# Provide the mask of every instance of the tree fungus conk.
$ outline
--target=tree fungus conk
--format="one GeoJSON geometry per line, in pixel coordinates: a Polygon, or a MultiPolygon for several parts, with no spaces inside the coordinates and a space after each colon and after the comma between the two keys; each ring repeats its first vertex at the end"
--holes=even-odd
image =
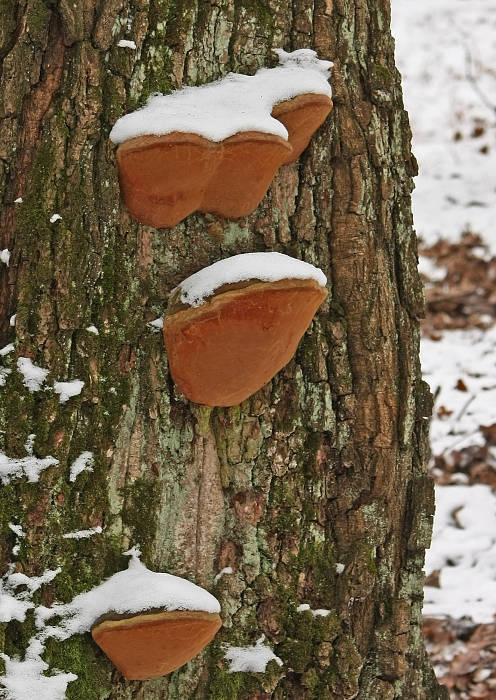
{"type": "Polygon", "coordinates": [[[218,601],[206,590],[182,578],[165,573],[150,571],[139,559],[139,549],[135,548],[126,553],[131,556],[128,569],[118,572],[94,588],[75,597],[70,603],[56,605],[51,608],[38,607],[38,616],[43,622],[52,617],[62,617],[61,639],[91,630],[93,639],[127,679],[142,680],[163,676],[184,664],[200,652],[212,639],[222,624],[219,614],[220,608],[218,601]]]}
{"type": "Polygon", "coordinates": [[[124,676],[130,680],[143,680],[160,677],[173,671],[186,663],[199,653],[211,641],[222,624],[219,614],[200,611],[179,611],[145,612],[135,616],[118,619],[105,619],[91,631],[95,641],[124,676]]]}
{"type": "Polygon", "coordinates": [[[152,95],[144,107],[120,118],[113,127],[109,138],[118,145],[117,158],[122,196],[131,215],[142,223],[160,228],[172,227],[194,211],[211,212],[230,219],[248,215],[258,206],[279,167],[296,160],[308,144],[314,132],[323,122],[332,108],[331,89],[328,81],[331,62],[318,59],[314,50],[303,49],[288,53],[278,48],[280,65],[271,69],[262,68],[254,75],[230,74],[221,80],[198,87],[187,87],[167,95],[152,95]]]}
{"type": "Polygon", "coordinates": [[[212,406],[236,406],[261,388],[291,359],[301,338],[309,326],[316,311],[327,295],[326,278],[323,272],[312,265],[279,253],[250,253],[235,256],[219,261],[187,278],[172,292],[164,322],[163,331],[170,371],[174,382],[185,396],[196,403],[212,406]]]}

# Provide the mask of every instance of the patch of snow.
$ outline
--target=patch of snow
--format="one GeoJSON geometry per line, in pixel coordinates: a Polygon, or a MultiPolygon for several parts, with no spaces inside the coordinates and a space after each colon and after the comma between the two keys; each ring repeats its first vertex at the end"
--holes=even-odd
{"type": "Polygon", "coordinates": [[[21,538],[26,536],[25,535],[22,526],[9,522],[8,525],[11,530],[16,536],[21,538]]]}
{"type": "Polygon", "coordinates": [[[8,575],[7,579],[10,586],[14,589],[20,586],[25,586],[31,595],[35,593],[41,586],[51,582],[63,570],[59,567],[54,570],[47,570],[40,576],[34,576],[30,577],[20,572],[15,572],[8,575]]]}
{"type": "Polygon", "coordinates": [[[421,360],[424,376],[436,398],[431,429],[431,439],[433,454],[437,455],[472,444],[484,445],[484,440],[479,430],[479,425],[490,425],[495,422],[496,390],[496,325],[486,331],[477,329],[446,331],[441,340],[435,341],[425,338],[421,344],[421,360]],[[468,391],[461,391],[456,388],[458,379],[462,379],[468,391]],[[437,415],[437,409],[443,405],[451,414],[437,415]]]}
{"type": "Polygon", "coordinates": [[[0,261],[4,263],[7,266],[9,266],[10,256],[10,252],[8,249],[4,249],[0,251],[0,261]]]}
{"type": "Polygon", "coordinates": [[[103,530],[101,526],[97,526],[90,529],[85,530],[75,531],[63,534],[62,537],[66,539],[84,539],[89,538],[96,534],[101,534],[103,530]]]}
{"type": "Polygon", "coordinates": [[[0,655],[4,659],[6,668],[4,676],[0,677],[0,682],[5,689],[4,700],[26,700],[30,699],[43,700],[64,700],[68,684],[76,680],[78,676],[74,674],[55,671],[49,676],[44,673],[49,667],[47,663],[43,661],[39,655],[33,653],[21,661],[17,658],[11,658],[4,654],[0,655]]]}
{"type": "Polygon", "coordinates": [[[451,483],[464,484],[468,484],[469,480],[468,475],[463,473],[457,472],[458,473],[454,473],[451,477],[451,483]]]}
{"type": "Polygon", "coordinates": [[[489,678],[492,674],[493,670],[492,668],[478,668],[474,673],[473,679],[478,683],[482,682],[489,678]]]}
{"type": "Polygon", "coordinates": [[[46,628],[46,635],[59,639],[65,639],[70,636],[89,631],[96,620],[111,612],[119,614],[137,613],[152,609],[179,610],[191,610],[215,613],[221,611],[217,599],[204,589],[182,578],[168,574],[150,571],[139,559],[139,551],[135,548],[129,551],[130,559],[128,569],[115,574],[96,587],[75,597],[70,603],[54,605],[50,608],[39,606],[36,610],[36,622],[38,627],[43,627],[47,620],[58,616],[62,618],[58,626],[46,628]]]}
{"type": "Polygon", "coordinates": [[[148,323],[147,325],[154,329],[158,331],[163,329],[163,317],[160,317],[148,323]]]}
{"type": "Polygon", "coordinates": [[[453,485],[436,487],[436,514],[434,520],[432,547],[427,551],[425,567],[427,575],[439,569],[439,588],[426,586],[424,590],[424,614],[436,617],[450,616],[454,618],[471,617],[476,624],[493,622],[496,606],[496,496],[487,485],[478,484],[469,486],[453,485]]]}
{"type": "Polygon", "coordinates": [[[271,116],[271,111],[276,104],[306,93],[321,94],[331,97],[331,89],[328,80],[332,62],[319,60],[316,53],[309,49],[302,49],[289,53],[277,48],[280,65],[273,69],[262,68],[253,76],[231,73],[221,80],[198,87],[185,87],[168,95],[151,95],[144,107],[120,118],[113,127],[109,137],[116,144],[141,135],[162,135],[176,131],[197,134],[216,143],[239,132],[255,131],[273,134],[288,140],[288,132],[282,123],[271,116]]]}
{"type": "Polygon", "coordinates": [[[0,387],[4,386],[6,382],[8,376],[11,372],[11,368],[6,368],[0,367],[0,387]]]}
{"type": "Polygon", "coordinates": [[[233,570],[232,567],[228,566],[229,567],[225,567],[220,571],[218,572],[214,578],[214,585],[218,583],[218,582],[224,575],[228,575],[233,574],[233,570]]]}
{"type": "Polygon", "coordinates": [[[181,301],[193,307],[198,307],[222,285],[235,283],[240,281],[255,280],[270,282],[286,279],[307,279],[315,280],[320,286],[325,287],[327,280],[322,270],[308,263],[277,252],[261,252],[240,254],[218,261],[211,265],[202,269],[181,282],[178,288],[181,292],[181,301]]]}
{"type": "Polygon", "coordinates": [[[14,200],[14,203],[22,203],[23,201],[22,197],[19,197],[14,200]]]}
{"type": "Polygon", "coordinates": [[[10,319],[9,323],[10,327],[15,327],[16,319],[16,315],[18,314],[13,314],[10,318],[10,319]]]}
{"type": "Polygon", "coordinates": [[[297,613],[298,612],[310,611],[311,609],[309,604],[300,604],[296,609],[297,613]]]}
{"type": "MultiPolygon", "coordinates": [[[[0,656],[5,662],[5,674],[0,677],[0,684],[3,688],[0,692],[0,696],[8,700],[27,700],[33,698],[40,700],[59,700],[64,698],[68,683],[76,679],[76,675],[55,670],[48,676],[43,673],[48,670],[48,664],[41,659],[47,636],[40,632],[30,639],[24,660],[2,654],[0,656]]],[[[34,608],[31,597],[42,585],[51,581],[62,570],[46,571],[39,577],[29,577],[20,572],[14,572],[15,565],[10,564],[8,571],[0,581],[0,622],[8,622],[12,620],[25,621],[27,611],[34,608]],[[17,588],[24,588],[20,592],[17,588]]],[[[25,536],[21,527],[8,523],[17,536],[25,536]]]]}
{"type": "Polygon", "coordinates": [[[72,397],[80,394],[84,385],[84,381],[78,380],[71,380],[73,381],[61,382],[54,382],[54,389],[55,393],[59,394],[59,399],[60,403],[65,403],[72,397]]]}
{"type": "Polygon", "coordinates": [[[0,622],[9,622],[12,620],[16,620],[20,622],[25,622],[27,610],[34,608],[34,605],[28,600],[20,598],[13,594],[13,593],[0,579],[0,622]]]}
{"type": "Polygon", "coordinates": [[[224,658],[229,661],[229,673],[242,672],[264,673],[268,663],[274,659],[279,666],[283,665],[282,660],[276,656],[270,647],[264,645],[265,636],[263,634],[257,641],[254,646],[236,647],[228,646],[224,658]]]}
{"type": "Polygon", "coordinates": [[[345,565],[342,563],[336,563],[335,568],[337,574],[339,575],[343,573],[345,569],[345,565]]]}
{"type": "Polygon", "coordinates": [[[41,472],[51,466],[58,464],[58,460],[51,456],[40,458],[35,457],[31,455],[23,458],[10,458],[0,450],[0,481],[4,484],[8,484],[12,479],[27,476],[28,482],[33,483],[38,482],[41,472]]]}
{"type": "MultiPolygon", "coordinates": [[[[4,386],[8,377],[12,370],[9,368],[4,367],[0,367],[0,387],[4,386]]],[[[11,343],[0,349],[0,358],[5,356],[14,350],[14,345],[11,343]]]]}
{"type": "Polygon", "coordinates": [[[133,40],[129,40],[121,39],[118,43],[118,47],[122,47],[129,48],[135,50],[136,48],[136,44],[133,40]]]}
{"type": "MultiPolygon", "coordinates": [[[[19,543],[19,539],[24,538],[25,534],[22,527],[11,522],[9,522],[8,525],[11,530],[16,536],[16,543],[12,549],[12,553],[16,558],[20,551],[21,547],[19,543]]],[[[7,573],[7,579],[10,574],[10,572],[7,573]]]]}
{"type": "Polygon", "coordinates": [[[84,471],[93,471],[94,461],[93,457],[93,453],[89,451],[86,451],[82,453],[75,459],[70,468],[70,473],[69,480],[74,483],[78,475],[84,471]]]}
{"type": "Polygon", "coordinates": [[[456,242],[464,229],[482,234],[496,255],[496,238],[494,234],[494,212],[496,204],[494,178],[484,177],[485,173],[496,172],[496,139],[494,66],[496,62],[496,4],[486,0],[415,0],[395,0],[392,4],[392,31],[395,38],[397,65],[402,74],[405,103],[410,115],[413,137],[413,149],[419,164],[420,172],[413,195],[413,208],[417,231],[429,246],[442,237],[456,242]],[[484,130],[476,138],[473,131],[481,124],[484,130]]]}
{"type": "Polygon", "coordinates": [[[418,272],[423,275],[430,281],[439,281],[443,280],[446,276],[446,267],[436,265],[431,258],[421,255],[419,257],[418,272]]]}
{"type": "Polygon", "coordinates": [[[86,327],[86,330],[96,335],[99,335],[99,331],[98,330],[94,325],[89,325],[91,326],[86,327]]]}
{"type": "Polygon", "coordinates": [[[40,390],[50,371],[33,364],[32,360],[27,357],[19,357],[17,361],[17,366],[18,370],[23,376],[23,384],[32,393],[40,390]]]}
{"type": "Polygon", "coordinates": [[[54,223],[62,219],[61,214],[60,216],[57,212],[50,217],[50,223],[54,223]]]}
{"type": "Polygon", "coordinates": [[[30,434],[29,434],[27,438],[24,446],[26,451],[28,455],[32,455],[34,450],[34,444],[36,436],[36,435],[32,433],[30,434]]]}
{"type": "Polygon", "coordinates": [[[322,616],[323,617],[327,617],[331,611],[327,609],[318,609],[312,610],[309,604],[300,604],[296,609],[297,613],[298,612],[310,611],[314,617],[322,616]]]}

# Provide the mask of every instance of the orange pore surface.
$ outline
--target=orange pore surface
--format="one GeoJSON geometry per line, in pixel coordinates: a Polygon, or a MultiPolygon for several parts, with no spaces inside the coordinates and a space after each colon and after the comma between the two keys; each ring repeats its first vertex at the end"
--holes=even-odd
{"type": "Polygon", "coordinates": [[[216,613],[209,613],[198,611],[175,611],[152,614],[143,614],[125,619],[104,621],[92,630],[93,639],[126,678],[130,680],[143,680],[160,677],[171,672],[186,663],[197,654],[211,641],[222,624],[220,616],[216,613]]]}
{"type": "Polygon", "coordinates": [[[278,104],[272,109],[272,115],[284,124],[289,134],[288,142],[280,136],[256,131],[240,132],[220,142],[214,142],[194,133],[174,132],[160,136],[148,135],[135,137],[122,143],[117,151],[120,185],[123,199],[132,217],[145,224],[159,228],[172,227],[194,211],[209,212],[234,219],[248,215],[257,207],[267,191],[280,165],[295,161],[307,146],[313,134],[326,118],[332,107],[332,100],[325,95],[304,94],[278,104]]]}
{"type": "Polygon", "coordinates": [[[313,280],[285,280],[277,282],[256,282],[246,287],[222,292],[199,307],[180,310],[164,319],[164,336],[170,370],[174,381],[186,397],[197,403],[212,406],[230,406],[239,404],[267,383],[292,357],[302,336],[310,324],[317,309],[327,295],[327,290],[313,280]]]}
{"type": "Polygon", "coordinates": [[[307,93],[278,104],[272,110],[272,116],[284,124],[289,134],[289,142],[293,149],[283,162],[284,164],[296,161],[309,143],[312,136],[317,129],[325,120],[333,106],[332,100],[326,95],[307,93]]]}

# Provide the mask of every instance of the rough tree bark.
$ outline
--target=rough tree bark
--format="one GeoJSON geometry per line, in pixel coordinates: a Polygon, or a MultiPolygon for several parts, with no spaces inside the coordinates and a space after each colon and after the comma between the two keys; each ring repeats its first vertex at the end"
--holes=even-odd
{"type": "MultiPolygon", "coordinates": [[[[375,700],[445,698],[426,659],[421,633],[422,565],[431,530],[434,491],[425,470],[430,393],[419,375],[417,319],[423,308],[409,198],[416,169],[389,28],[389,0],[220,0],[215,3],[187,0],[2,0],[0,109],[1,247],[11,250],[10,267],[1,266],[1,345],[14,341],[16,348],[2,360],[12,371],[1,390],[0,447],[8,456],[24,457],[27,435],[35,433],[35,455],[54,455],[60,462],[43,473],[37,485],[18,480],[0,488],[2,573],[10,560],[13,536],[6,523],[19,521],[26,531],[16,567],[31,576],[61,566],[63,572],[40,592],[38,601],[68,600],[127,564],[120,552],[138,542],[149,567],[184,576],[212,590],[221,601],[224,627],[207,651],[171,676],[148,682],[125,682],[86,635],[48,644],[45,660],[80,677],[68,686],[68,698],[170,698],[319,698],[375,700]],[[136,225],[120,202],[114,148],[107,136],[117,117],[143,103],[151,92],[204,83],[233,71],[250,72],[275,63],[272,47],[317,49],[320,57],[333,60],[334,110],[297,163],[281,169],[257,211],[239,222],[194,214],[170,231],[136,225]],[[213,410],[190,403],[177,393],[169,377],[162,337],[146,324],[163,313],[170,290],[184,277],[224,256],[257,250],[277,250],[319,265],[328,274],[330,295],[303,340],[294,360],[257,394],[237,408],[213,410]],[[14,366],[17,356],[28,356],[51,372],[49,380],[78,378],[86,382],[82,394],[61,405],[52,390],[29,393],[14,366]],[[222,644],[252,644],[262,633],[285,665],[270,664],[265,674],[227,673],[222,644]],[[68,466],[85,449],[95,453],[95,468],[69,483],[68,466]],[[86,540],[62,539],[63,532],[103,525],[104,533],[86,540]],[[295,612],[300,602],[332,610],[328,618],[295,612]],[[119,38],[134,38],[138,49],[117,47],[119,38]],[[234,572],[213,583],[215,573],[228,565],[234,572]],[[99,329],[99,336],[85,330],[91,323],[99,329]],[[63,219],[49,223],[56,211],[63,219]]],[[[31,621],[9,624],[2,637],[7,654],[21,654],[33,629],[31,621]]]]}

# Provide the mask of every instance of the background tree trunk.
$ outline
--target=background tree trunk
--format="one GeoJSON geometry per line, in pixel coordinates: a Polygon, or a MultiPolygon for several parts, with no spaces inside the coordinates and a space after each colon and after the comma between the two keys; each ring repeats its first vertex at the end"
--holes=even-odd
{"type": "MultiPolygon", "coordinates": [[[[221,601],[224,627],[206,653],[167,678],[141,683],[124,681],[87,635],[49,644],[44,657],[51,665],[78,674],[66,697],[90,700],[101,698],[324,698],[373,700],[444,697],[426,660],[421,633],[422,563],[430,538],[434,491],[425,470],[430,392],[419,376],[417,319],[423,306],[410,208],[412,177],[416,171],[389,30],[389,0],[266,0],[203,2],[192,0],[3,0],[0,38],[2,127],[0,139],[1,246],[11,251],[10,266],[1,265],[1,346],[15,340],[16,351],[2,359],[13,369],[1,391],[0,445],[7,455],[24,457],[27,435],[35,433],[35,455],[54,455],[60,464],[45,471],[37,485],[18,480],[0,488],[3,571],[10,560],[13,536],[6,523],[19,521],[26,530],[17,567],[31,576],[61,565],[63,572],[41,591],[39,601],[68,600],[127,565],[120,552],[138,542],[149,567],[184,576],[211,590],[221,601]],[[117,117],[142,104],[150,93],[204,83],[233,71],[250,73],[276,62],[270,48],[315,48],[320,57],[333,60],[334,110],[297,163],[281,168],[264,200],[252,216],[233,222],[208,215],[193,215],[169,231],[136,225],[120,202],[114,147],[107,136],[117,117]],[[264,388],[238,408],[213,410],[192,404],[179,395],[169,376],[162,337],[146,323],[163,314],[170,290],[186,276],[225,256],[258,250],[277,250],[319,265],[328,274],[330,294],[290,364],[264,388]],[[252,644],[263,633],[285,666],[270,664],[265,674],[228,673],[222,644],[252,644]],[[51,372],[48,381],[79,378],[86,382],[82,393],[62,405],[52,390],[29,394],[14,366],[17,356],[28,356],[51,372]],[[69,483],[69,464],[86,449],[95,453],[95,468],[69,483]],[[84,540],[62,539],[63,532],[103,525],[104,534],[84,540]],[[295,612],[301,602],[332,610],[328,618],[295,612]],[[138,49],[117,47],[120,38],[134,39],[138,49]],[[214,584],[214,574],[227,565],[234,570],[214,584]],[[100,335],[84,330],[93,323],[100,335]],[[50,224],[54,212],[63,218],[50,224]]],[[[4,637],[6,654],[22,654],[33,624],[9,624],[4,637]]]]}

